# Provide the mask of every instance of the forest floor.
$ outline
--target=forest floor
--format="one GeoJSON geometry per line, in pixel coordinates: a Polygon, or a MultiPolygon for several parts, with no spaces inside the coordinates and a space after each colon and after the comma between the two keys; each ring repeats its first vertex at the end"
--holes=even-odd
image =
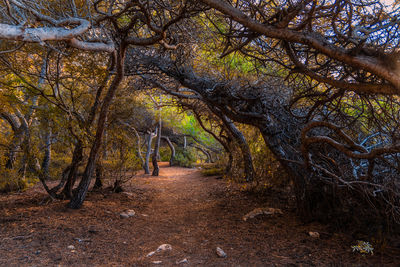
{"type": "Polygon", "coordinates": [[[241,191],[235,186],[215,177],[203,177],[200,170],[170,167],[163,162],[159,177],[138,174],[129,184],[124,185],[125,192],[116,194],[106,190],[89,193],[83,207],[78,210],[70,210],[66,208],[67,201],[49,201],[39,184],[25,192],[5,195],[0,195],[0,266],[158,266],[213,266],[355,266],[378,265],[397,266],[400,262],[400,249],[388,248],[384,254],[376,253],[372,256],[352,252],[351,246],[357,242],[351,236],[331,231],[328,226],[316,223],[304,224],[283,203],[278,195],[272,195],[260,197],[241,191]],[[263,215],[244,221],[243,216],[254,209],[267,206],[282,209],[283,214],[263,215]],[[145,256],[156,249],[162,244],[170,244],[173,250],[161,251],[149,257],[145,256]],[[121,218],[120,213],[126,210],[134,210],[136,215],[129,218],[121,218]],[[219,258],[216,253],[216,247],[222,248],[227,254],[227,258],[219,258]],[[321,238],[314,238],[308,235],[309,230],[321,233],[321,238]],[[177,263],[185,259],[187,263],[177,263]]]}

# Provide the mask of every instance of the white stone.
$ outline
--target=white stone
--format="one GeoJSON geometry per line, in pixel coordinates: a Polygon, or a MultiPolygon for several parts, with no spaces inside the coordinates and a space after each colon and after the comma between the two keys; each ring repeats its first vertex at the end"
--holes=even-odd
{"type": "Polygon", "coordinates": [[[282,214],[283,214],[282,210],[280,209],[268,207],[269,208],[257,208],[246,214],[243,218],[244,221],[246,221],[255,217],[263,214],[267,215],[282,214]]]}
{"type": "Polygon", "coordinates": [[[159,246],[156,251],[157,252],[169,250],[172,250],[172,246],[169,244],[163,244],[159,246]]]}
{"type": "Polygon", "coordinates": [[[127,210],[125,213],[130,217],[136,216],[134,215],[136,214],[134,210],[127,210]]]}
{"type": "Polygon", "coordinates": [[[157,251],[153,251],[149,253],[146,255],[146,257],[150,257],[154,255],[156,252],[157,251]]]}
{"type": "Polygon", "coordinates": [[[176,264],[188,264],[189,262],[187,258],[182,259],[184,260],[178,261],[177,260],[176,264]]]}
{"type": "Polygon", "coordinates": [[[217,255],[221,258],[226,258],[227,256],[227,254],[219,247],[217,247],[216,250],[217,255]]]}
{"type": "Polygon", "coordinates": [[[169,244],[163,244],[159,246],[156,250],[151,252],[146,255],[146,257],[150,257],[159,252],[163,251],[172,250],[172,246],[169,244]]]}
{"type": "Polygon", "coordinates": [[[70,250],[75,250],[75,246],[71,245],[70,244],[67,248],[70,250]]]}
{"type": "Polygon", "coordinates": [[[161,261],[152,261],[153,264],[161,264],[163,262],[161,261]]]}

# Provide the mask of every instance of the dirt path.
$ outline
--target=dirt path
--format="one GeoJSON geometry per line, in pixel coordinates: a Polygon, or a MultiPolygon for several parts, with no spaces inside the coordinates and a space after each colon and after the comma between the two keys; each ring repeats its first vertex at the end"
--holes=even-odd
{"type": "Polygon", "coordinates": [[[189,262],[178,265],[183,266],[290,266],[357,265],[361,266],[379,264],[395,265],[399,258],[373,256],[363,257],[351,252],[350,246],[354,240],[343,235],[331,233],[325,226],[314,224],[305,225],[298,221],[290,211],[285,210],[277,197],[258,198],[243,193],[214,177],[203,177],[198,170],[179,168],[169,168],[163,163],[159,177],[139,175],[126,187],[126,193],[114,194],[106,191],[90,193],[84,207],[79,210],[69,210],[65,208],[66,201],[44,202],[46,198],[39,186],[24,193],[0,196],[0,266],[7,266],[111,266],[157,266],[154,262],[161,261],[160,266],[177,266],[177,262],[186,258],[189,262]],[[255,208],[264,206],[275,207],[284,209],[284,215],[260,216],[246,222],[242,220],[243,215],[255,208]],[[172,250],[158,253],[150,257],[145,256],[164,243],[172,245],[172,250]],[[119,214],[127,209],[136,210],[136,217],[121,219],[119,214]],[[309,230],[324,233],[320,239],[311,238],[306,234],[309,230]],[[219,258],[215,251],[218,245],[228,254],[228,258],[219,258]],[[76,249],[68,249],[71,244],[76,249]]]}

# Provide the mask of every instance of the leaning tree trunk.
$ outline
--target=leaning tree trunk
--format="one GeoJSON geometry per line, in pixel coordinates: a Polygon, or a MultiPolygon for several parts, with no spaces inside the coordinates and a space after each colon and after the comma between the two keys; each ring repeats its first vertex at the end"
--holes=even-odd
{"type": "Polygon", "coordinates": [[[207,159],[206,158],[206,163],[210,163],[214,162],[212,160],[212,158],[209,152],[200,146],[192,145],[190,145],[200,151],[205,155],[207,159]]]}
{"type": "MultiPolygon", "coordinates": [[[[210,134],[223,146],[226,153],[228,153],[228,162],[225,168],[225,174],[227,174],[231,172],[233,161],[233,154],[232,152],[230,137],[229,140],[222,140],[222,138],[218,136],[211,130],[206,127],[203,122],[200,115],[196,110],[192,109],[192,110],[194,113],[196,118],[203,130],[210,134]]],[[[231,132],[227,131],[229,135],[229,133],[231,132]]]]}
{"type": "Polygon", "coordinates": [[[118,88],[124,77],[124,64],[126,48],[125,44],[121,44],[117,52],[116,67],[116,73],[114,78],[104,98],[101,108],[98,120],[96,134],[95,139],[90,152],[87,164],[80,183],[68,206],[70,208],[77,209],[81,207],[85,199],[86,195],[88,191],[91,180],[95,167],[99,151],[102,144],[102,138],[105,127],[108,111],[114,96],[118,88]]]}
{"type": "Polygon", "coordinates": [[[169,165],[170,167],[174,165],[174,161],[176,153],[175,149],[172,143],[168,137],[166,136],[162,136],[162,137],[167,143],[171,151],[171,157],[170,155],[169,165]]]}
{"type": "Polygon", "coordinates": [[[241,132],[228,117],[224,115],[219,111],[218,110],[217,114],[222,120],[225,125],[231,133],[232,135],[238,143],[243,157],[245,170],[245,180],[248,181],[252,181],[254,178],[254,172],[255,174],[253,163],[251,152],[247,142],[244,136],[241,132]]]}

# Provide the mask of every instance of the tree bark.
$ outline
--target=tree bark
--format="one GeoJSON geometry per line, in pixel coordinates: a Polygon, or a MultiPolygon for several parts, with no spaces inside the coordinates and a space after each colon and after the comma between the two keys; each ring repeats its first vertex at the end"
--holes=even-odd
{"type": "Polygon", "coordinates": [[[226,166],[225,171],[226,174],[230,173],[230,172],[232,168],[233,158],[233,156],[230,150],[228,153],[228,162],[226,166]]]}
{"type": "Polygon", "coordinates": [[[45,147],[44,148],[44,155],[41,167],[42,172],[46,178],[49,174],[49,170],[51,159],[51,137],[52,131],[51,133],[51,128],[48,126],[45,133],[44,140],[45,147]]]}
{"type": "Polygon", "coordinates": [[[147,148],[145,161],[143,166],[145,173],[146,174],[150,174],[149,165],[150,158],[151,154],[151,149],[152,144],[153,134],[150,132],[148,136],[147,143],[147,148]]]}
{"type": "Polygon", "coordinates": [[[152,176],[159,176],[159,168],[157,160],[159,155],[159,151],[161,136],[161,126],[162,128],[161,118],[160,118],[158,127],[157,128],[157,133],[155,147],[153,152],[152,159],[153,169],[152,176]]]}
{"type": "Polygon", "coordinates": [[[84,201],[89,188],[90,183],[95,167],[95,165],[102,142],[102,138],[106,122],[108,111],[114,96],[118,88],[124,77],[124,63],[126,51],[126,46],[123,42],[119,47],[117,52],[116,67],[116,74],[111,84],[103,101],[99,115],[95,139],[90,152],[88,161],[80,183],[68,206],[70,208],[77,209],[81,207],[84,201]]]}
{"type": "Polygon", "coordinates": [[[76,181],[78,170],[79,165],[83,158],[83,145],[81,140],[78,140],[75,146],[72,159],[71,164],[69,167],[69,171],[65,185],[62,191],[64,198],[69,199],[73,196],[72,191],[74,185],[76,181]]]}
{"type": "Polygon", "coordinates": [[[253,163],[251,152],[247,142],[244,136],[240,131],[229,118],[218,111],[216,113],[222,120],[225,125],[229,130],[235,139],[238,143],[243,157],[244,162],[245,174],[245,180],[248,181],[252,181],[254,178],[254,172],[255,174],[253,163]]]}
{"type": "Polygon", "coordinates": [[[212,163],[212,158],[209,152],[200,146],[192,145],[191,146],[197,149],[203,153],[206,157],[207,158],[206,163],[212,163]]]}
{"type": "Polygon", "coordinates": [[[94,186],[95,190],[96,189],[102,188],[103,184],[102,180],[103,176],[103,168],[101,162],[97,162],[95,170],[96,174],[96,178],[94,186]]]}

